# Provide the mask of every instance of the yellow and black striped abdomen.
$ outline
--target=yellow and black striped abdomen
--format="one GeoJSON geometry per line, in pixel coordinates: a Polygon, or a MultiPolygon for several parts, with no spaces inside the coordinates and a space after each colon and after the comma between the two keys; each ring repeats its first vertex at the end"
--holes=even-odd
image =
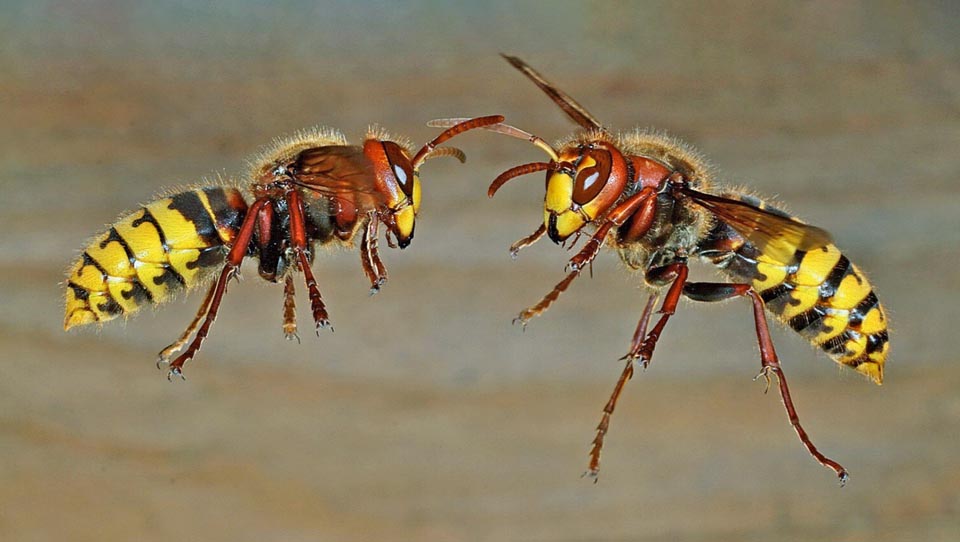
{"type": "Polygon", "coordinates": [[[797,251],[794,264],[788,266],[768,260],[761,254],[756,260],[757,273],[751,283],[765,301],[767,309],[812,343],[820,347],[839,363],[853,367],[879,384],[883,377],[883,369],[889,347],[886,315],[871,285],[863,273],[833,244],[807,252],[797,251]]]}
{"type": "Polygon", "coordinates": [[[110,229],[93,240],[70,269],[66,287],[66,310],[64,328],[110,320],[118,316],[131,314],[147,303],[161,303],[179,291],[197,285],[202,279],[205,269],[222,263],[226,252],[224,247],[234,239],[248,207],[238,189],[215,186],[184,191],[152,202],[117,221],[110,229]]]}
{"type": "MultiPolygon", "coordinates": [[[[838,363],[852,367],[877,383],[882,383],[884,364],[889,351],[889,337],[886,314],[866,276],[832,243],[805,251],[797,249],[789,256],[765,253],[735,231],[731,225],[718,221],[709,237],[723,247],[721,251],[706,255],[735,279],[749,282],[761,296],[770,312],[816,346],[821,348],[838,363]]],[[[722,194],[726,198],[738,200],[769,213],[796,220],[788,214],[752,195],[737,191],[729,191],[722,194]]]]}

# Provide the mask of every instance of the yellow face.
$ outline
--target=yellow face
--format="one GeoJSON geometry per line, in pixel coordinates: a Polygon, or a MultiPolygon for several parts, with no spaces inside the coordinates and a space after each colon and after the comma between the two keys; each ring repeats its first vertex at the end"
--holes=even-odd
{"type": "Polygon", "coordinates": [[[414,213],[418,215],[421,201],[421,185],[419,173],[416,169],[414,172],[414,180],[412,196],[414,213]]]}
{"type": "Polygon", "coordinates": [[[587,223],[585,217],[575,210],[572,197],[574,185],[574,176],[559,171],[548,174],[544,211],[544,223],[547,228],[551,239],[557,242],[561,242],[580,229],[587,223]]]}
{"type": "MultiPolygon", "coordinates": [[[[408,201],[412,201],[412,205],[408,204],[394,213],[396,225],[396,234],[399,240],[409,242],[413,235],[415,224],[415,218],[419,211],[421,196],[421,186],[418,172],[414,171],[410,197],[408,201]]],[[[404,201],[397,201],[396,205],[402,205],[404,201]]]]}
{"type": "Polygon", "coordinates": [[[619,175],[612,175],[615,157],[608,149],[581,145],[563,150],[560,154],[556,169],[548,173],[544,209],[544,224],[547,228],[548,234],[554,242],[560,243],[608,210],[619,195],[614,185],[618,185],[619,175]]]}

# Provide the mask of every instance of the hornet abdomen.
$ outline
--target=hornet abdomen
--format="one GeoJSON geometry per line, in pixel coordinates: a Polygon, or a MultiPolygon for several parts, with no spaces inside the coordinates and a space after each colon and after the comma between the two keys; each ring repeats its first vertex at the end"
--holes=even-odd
{"type": "MultiPolygon", "coordinates": [[[[727,224],[718,221],[708,238],[713,241],[722,240],[725,247],[733,250],[725,255],[702,252],[737,280],[749,281],[762,298],[767,310],[813,344],[819,347],[838,363],[852,367],[878,384],[882,383],[884,364],[890,348],[886,314],[866,276],[833,243],[807,251],[795,250],[789,262],[779,261],[744,239],[727,224]]],[[[769,212],[789,217],[789,215],[750,195],[725,192],[724,197],[739,200],[769,212]]]]}
{"type": "Polygon", "coordinates": [[[100,323],[135,312],[146,303],[159,304],[169,299],[179,291],[188,289],[200,283],[207,269],[222,264],[226,251],[225,246],[232,242],[244,217],[247,206],[240,191],[235,188],[214,186],[184,191],[152,202],[121,218],[105,232],[93,239],[70,269],[66,289],[66,310],[64,328],[93,323],[100,323]]]}

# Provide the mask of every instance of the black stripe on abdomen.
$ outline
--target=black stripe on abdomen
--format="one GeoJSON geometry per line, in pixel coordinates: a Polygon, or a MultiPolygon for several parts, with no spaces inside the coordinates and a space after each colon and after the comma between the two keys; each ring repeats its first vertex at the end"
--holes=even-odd
{"type": "Polygon", "coordinates": [[[214,217],[212,217],[196,192],[192,190],[175,194],[170,197],[169,209],[179,212],[185,220],[193,224],[196,233],[207,246],[222,244],[214,222],[214,217]]]}
{"type": "Polygon", "coordinates": [[[867,338],[866,354],[869,354],[883,350],[885,344],[888,342],[889,338],[888,331],[886,330],[870,335],[867,338]]]}
{"type": "Polygon", "coordinates": [[[168,247],[165,234],[159,223],[150,211],[146,207],[142,207],[143,215],[139,218],[135,219],[130,225],[135,228],[146,222],[154,226],[155,229],[160,240],[161,246],[165,253],[169,252],[169,247],[168,247]]]}
{"type": "MultiPolygon", "coordinates": [[[[145,302],[153,302],[153,295],[140,281],[135,273],[134,275],[126,279],[132,286],[130,290],[122,292],[123,299],[132,300],[139,305],[145,302]]],[[[111,227],[106,238],[100,243],[99,247],[102,251],[109,243],[114,242],[118,243],[123,249],[131,265],[135,265],[136,259],[134,254],[128,242],[119,232],[115,227],[111,227]]]]}
{"type": "Polygon", "coordinates": [[[821,349],[830,354],[836,356],[838,356],[846,352],[846,343],[850,338],[847,331],[844,332],[824,342],[820,345],[821,349]]]}
{"type": "Polygon", "coordinates": [[[836,292],[844,278],[849,272],[851,268],[850,260],[845,255],[841,254],[839,259],[821,285],[819,294],[821,299],[827,299],[833,296],[836,292]]]}
{"type": "Polygon", "coordinates": [[[788,322],[791,328],[806,338],[812,338],[824,333],[830,334],[833,330],[832,327],[823,325],[823,321],[826,313],[823,307],[816,305],[808,310],[791,318],[788,322]]]}
{"type": "Polygon", "coordinates": [[[878,305],[879,301],[872,289],[869,294],[855,307],[850,311],[850,326],[859,326],[863,319],[868,313],[872,309],[878,305]]]}
{"type": "MultiPolygon", "coordinates": [[[[235,200],[233,205],[228,197],[226,189],[222,187],[208,187],[203,189],[203,191],[209,201],[210,207],[217,225],[221,228],[228,228],[236,232],[239,228],[244,218],[246,210],[246,205],[238,193],[233,193],[235,200]]],[[[222,244],[228,242],[228,239],[221,239],[222,244]]]]}

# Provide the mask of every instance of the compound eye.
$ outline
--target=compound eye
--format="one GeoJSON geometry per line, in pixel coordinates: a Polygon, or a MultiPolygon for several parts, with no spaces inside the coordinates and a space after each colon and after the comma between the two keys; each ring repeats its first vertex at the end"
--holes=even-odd
{"type": "Polygon", "coordinates": [[[398,184],[405,195],[411,198],[413,197],[414,173],[409,159],[398,145],[388,141],[383,143],[385,153],[390,164],[391,169],[398,184]]]}
{"type": "Polygon", "coordinates": [[[602,149],[587,150],[582,160],[574,183],[573,200],[577,205],[585,205],[597,197],[607,182],[611,174],[612,164],[612,157],[609,151],[602,149]]]}

